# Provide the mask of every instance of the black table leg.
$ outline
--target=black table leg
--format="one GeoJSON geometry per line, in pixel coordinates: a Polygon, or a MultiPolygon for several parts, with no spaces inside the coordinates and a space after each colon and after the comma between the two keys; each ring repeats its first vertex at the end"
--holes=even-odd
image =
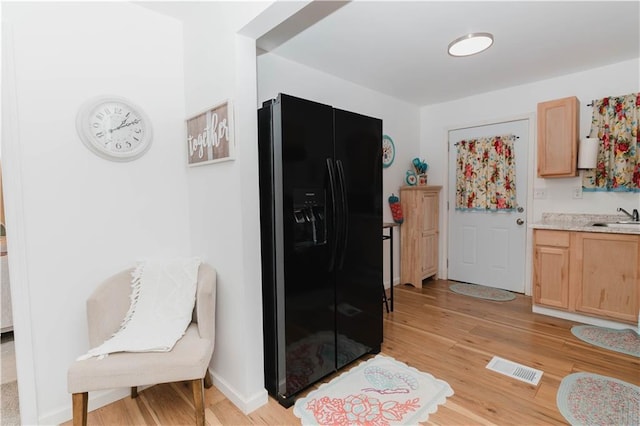
{"type": "MultiPolygon", "coordinates": [[[[388,299],[385,292],[383,296],[383,299],[387,307],[387,314],[390,310],[392,313],[394,309],[394,305],[393,298],[394,298],[393,291],[394,278],[393,269],[393,226],[385,225],[384,228],[389,228],[389,234],[385,235],[383,232],[382,239],[385,240],[389,240],[390,246],[389,256],[390,258],[390,295],[388,299]],[[390,302],[391,308],[389,309],[387,300],[391,301],[390,302]]],[[[384,284],[383,286],[383,292],[384,290],[384,284]]]]}
{"type": "Polygon", "coordinates": [[[394,299],[393,290],[394,284],[393,263],[393,227],[389,228],[390,251],[390,303],[391,307],[390,309],[392,313],[394,309],[394,299]]]}
{"type": "MultiPolygon", "coordinates": [[[[388,300],[384,286],[384,284],[382,281],[382,285],[383,301],[384,303],[386,308],[386,312],[389,313],[390,312],[388,300]]],[[[390,237],[383,234],[382,237],[383,241],[389,239],[390,237]]]]}

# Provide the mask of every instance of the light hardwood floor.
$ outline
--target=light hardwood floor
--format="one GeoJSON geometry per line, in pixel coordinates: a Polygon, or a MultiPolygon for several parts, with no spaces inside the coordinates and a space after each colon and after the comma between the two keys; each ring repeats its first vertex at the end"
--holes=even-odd
{"type": "MultiPolygon", "coordinates": [[[[561,379],[570,373],[584,371],[608,376],[640,385],[640,359],[595,347],[577,339],[570,332],[572,322],[531,313],[531,298],[519,294],[515,301],[505,302],[486,301],[456,294],[448,290],[449,281],[426,281],[422,290],[403,285],[395,287],[395,311],[384,315],[384,341],[381,352],[449,383],[455,393],[429,417],[427,424],[446,425],[494,424],[499,425],[530,425],[567,424],[556,405],[556,395],[561,379]],[[545,371],[537,388],[486,369],[486,365],[494,355],[545,371]]],[[[193,406],[189,387],[184,383],[157,385],[142,391],[136,400],[127,398],[89,413],[88,423],[94,425],[172,424],[194,424],[193,406]]],[[[268,404],[248,415],[244,415],[214,387],[205,391],[206,422],[211,425],[270,425],[301,424],[291,409],[284,409],[270,397],[268,404]]]]}

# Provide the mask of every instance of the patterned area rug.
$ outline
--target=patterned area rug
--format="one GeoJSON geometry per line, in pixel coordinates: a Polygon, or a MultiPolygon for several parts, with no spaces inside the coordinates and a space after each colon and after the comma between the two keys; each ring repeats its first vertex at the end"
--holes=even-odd
{"type": "Polygon", "coordinates": [[[629,329],[619,330],[602,327],[582,325],[572,327],[571,332],[578,338],[586,342],[603,348],[638,357],[640,357],[640,336],[633,330],[629,329]]]}
{"type": "Polygon", "coordinates": [[[515,295],[508,291],[504,290],[480,285],[463,283],[456,283],[449,286],[450,290],[456,293],[474,297],[484,299],[496,301],[509,301],[515,299],[515,295]]]}
{"type": "Polygon", "coordinates": [[[561,413],[571,425],[614,425],[621,426],[625,425],[634,426],[640,424],[640,387],[612,378],[589,373],[574,373],[564,378],[561,382],[557,395],[557,405],[561,413]]]}
{"type": "Polygon", "coordinates": [[[294,414],[301,419],[303,425],[399,425],[416,424],[427,420],[429,416],[454,393],[449,384],[432,376],[389,357],[379,355],[360,364],[311,392],[304,398],[297,400],[294,407],[294,414]]]}

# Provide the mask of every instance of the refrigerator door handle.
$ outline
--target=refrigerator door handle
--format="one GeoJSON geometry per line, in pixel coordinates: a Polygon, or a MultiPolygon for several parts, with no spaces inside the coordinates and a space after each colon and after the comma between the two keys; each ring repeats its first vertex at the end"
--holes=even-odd
{"type": "Polygon", "coordinates": [[[340,199],[342,207],[342,215],[341,222],[342,226],[341,237],[341,250],[339,265],[339,269],[342,269],[344,263],[348,238],[348,230],[349,208],[346,193],[346,185],[345,174],[342,161],[337,159],[336,165],[340,190],[340,199]]]}
{"type": "Polygon", "coordinates": [[[339,229],[336,200],[336,180],[333,160],[327,157],[326,162],[329,180],[331,204],[331,214],[333,226],[332,225],[331,240],[332,238],[329,266],[328,270],[331,271],[334,269],[335,261],[337,253],[338,235],[338,227],[339,229]]]}

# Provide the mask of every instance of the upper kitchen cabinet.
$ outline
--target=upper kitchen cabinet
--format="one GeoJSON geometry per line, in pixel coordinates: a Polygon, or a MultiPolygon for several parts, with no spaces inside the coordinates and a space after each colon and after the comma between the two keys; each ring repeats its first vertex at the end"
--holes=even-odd
{"type": "Polygon", "coordinates": [[[577,151],[579,135],[579,101],[575,96],[539,103],[537,107],[538,137],[537,172],[538,177],[546,178],[567,177],[577,176],[577,151]]]}

